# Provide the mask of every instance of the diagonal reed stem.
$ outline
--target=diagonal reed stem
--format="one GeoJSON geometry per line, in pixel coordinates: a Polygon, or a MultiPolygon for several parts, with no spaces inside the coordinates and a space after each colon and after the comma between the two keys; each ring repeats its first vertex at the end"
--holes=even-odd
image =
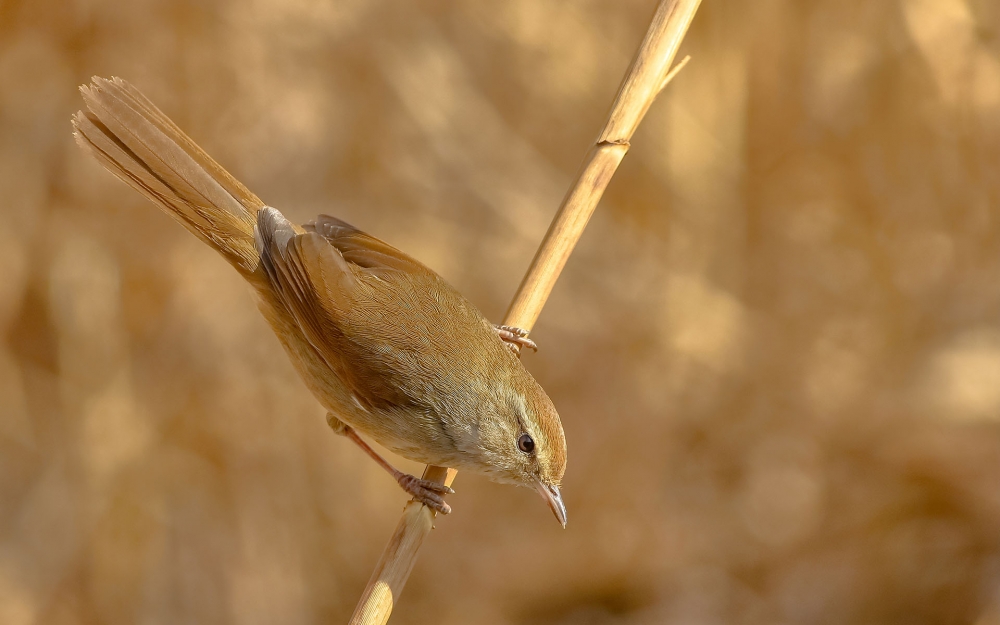
{"type": "MultiPolygon", "coordinates": [[[[678,49],[702,0],[661,0],[647,32],[622,83],[604,129],[586,157],[575,182],[563,200],[502,322],[531,331],[560,273],[611,179],[629,148],[633,134],[654,100],[688,59],[670,71],[678,49]]],[[[435,514],[420,503],[409,501],[394,533],[386,547],[351,618],[350,625],[382,625],[386,623],[415,563],[420,546],[432,528],[435,514]]],[[[422,477],[451,485],[455,477],[456,470],[427,465],[422,477]]]]}

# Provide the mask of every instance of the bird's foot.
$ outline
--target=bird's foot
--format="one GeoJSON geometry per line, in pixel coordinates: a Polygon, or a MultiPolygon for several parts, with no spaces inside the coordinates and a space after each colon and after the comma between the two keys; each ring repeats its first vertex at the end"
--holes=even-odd
{"type": "Polygon", "coordinates": [[[520,347],[527,347],[537,352],[538,348],[537,344],[532,340],[527,338],[528,331],[518,327],[503,325],[494,325],[499,336],[505,343],[515,354],[520,355],[520,347]]]}
{"type": "Polygon", "coordinates": [[[451,508],[444,500],[444,495],[453,494],[454,490],[443,484],[409,475],[395,468],[362,439],[354,429],[346,424],[330,412],[327,416],[328,423],[335,432],[350,439],[394,478],[402,489],[420,503],[444,514],[450,514],[451,508]]]}
{"type": "Polygon", "coordinates": [[[440,483],[429,480],[419,478],[397,470],[394,475],[400,487],[417,501],[443,514],[451,513],[451,508],[444,500],[443,495],[455,493],[453,489],[440,483]]]}

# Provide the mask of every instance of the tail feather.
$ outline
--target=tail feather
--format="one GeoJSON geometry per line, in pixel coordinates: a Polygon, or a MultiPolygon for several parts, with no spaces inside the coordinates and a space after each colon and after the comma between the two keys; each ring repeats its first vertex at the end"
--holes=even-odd
{"type": "Polygon", "coordinates": [[[117,78],[110,80],[95,77],[91,85],[80,87],[88,112],[78,111],[73,120],[77,143],[93,154],[107,169],[158,205],[200,239],[217,250],[242,272],[253,273],[260,262],[254,242],[254,229],[257,213],[265,204],[211,158],[140,92],[124,80],[117,78]]]}

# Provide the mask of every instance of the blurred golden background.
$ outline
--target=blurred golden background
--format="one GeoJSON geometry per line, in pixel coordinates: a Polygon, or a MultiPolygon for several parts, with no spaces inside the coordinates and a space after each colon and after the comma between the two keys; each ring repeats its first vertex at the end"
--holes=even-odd
{"type": "MultiPolygon", "coordinates": [[[[566,427],[571,459],[564,486],[570,529],[562,532],[536,494],[460,474],[451,516],[438,521],[393,618],[393,623],[975,623],[1000,624],[1000,5],[989,0],[705,1],[683,48],[694,59],[655,104],[532,335],[542,349],[524,360],[555,401],[566,427]]],[[[503,0],[392,2],[382,0],[5,0],[0,3],[0,483],[0,624],[345,623],[400,513],[405,497],[382,470],[326,427],[322,411],[295,374],[238,275],[213,253],[76,148],[69,117],[81,104],[76,88],[93,74],[130,79],[248,187],[297,222],[326,211],[380,236],[431,265],[498,321],[605,113],[656,4],[653,0],[503,0]]]]}

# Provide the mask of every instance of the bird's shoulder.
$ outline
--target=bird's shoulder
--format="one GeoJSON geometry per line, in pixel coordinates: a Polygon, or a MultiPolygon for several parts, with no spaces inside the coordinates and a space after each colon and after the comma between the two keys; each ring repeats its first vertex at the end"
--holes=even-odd
{"type": "Polygon", "coordinates": [[[258,244],[262,263],[277,294],[294,316],[305,337],[341,378],[350,383],[359,399],[372,406],[419,402],[432,388],[444,385],[460,387],[463,379],[481,374],[483,356],[501,346],[488,321],[468,300],[431,269],[396,248],[336,218],[323,215],[297,229],[274,209],[258,218],[258,244]]]}

